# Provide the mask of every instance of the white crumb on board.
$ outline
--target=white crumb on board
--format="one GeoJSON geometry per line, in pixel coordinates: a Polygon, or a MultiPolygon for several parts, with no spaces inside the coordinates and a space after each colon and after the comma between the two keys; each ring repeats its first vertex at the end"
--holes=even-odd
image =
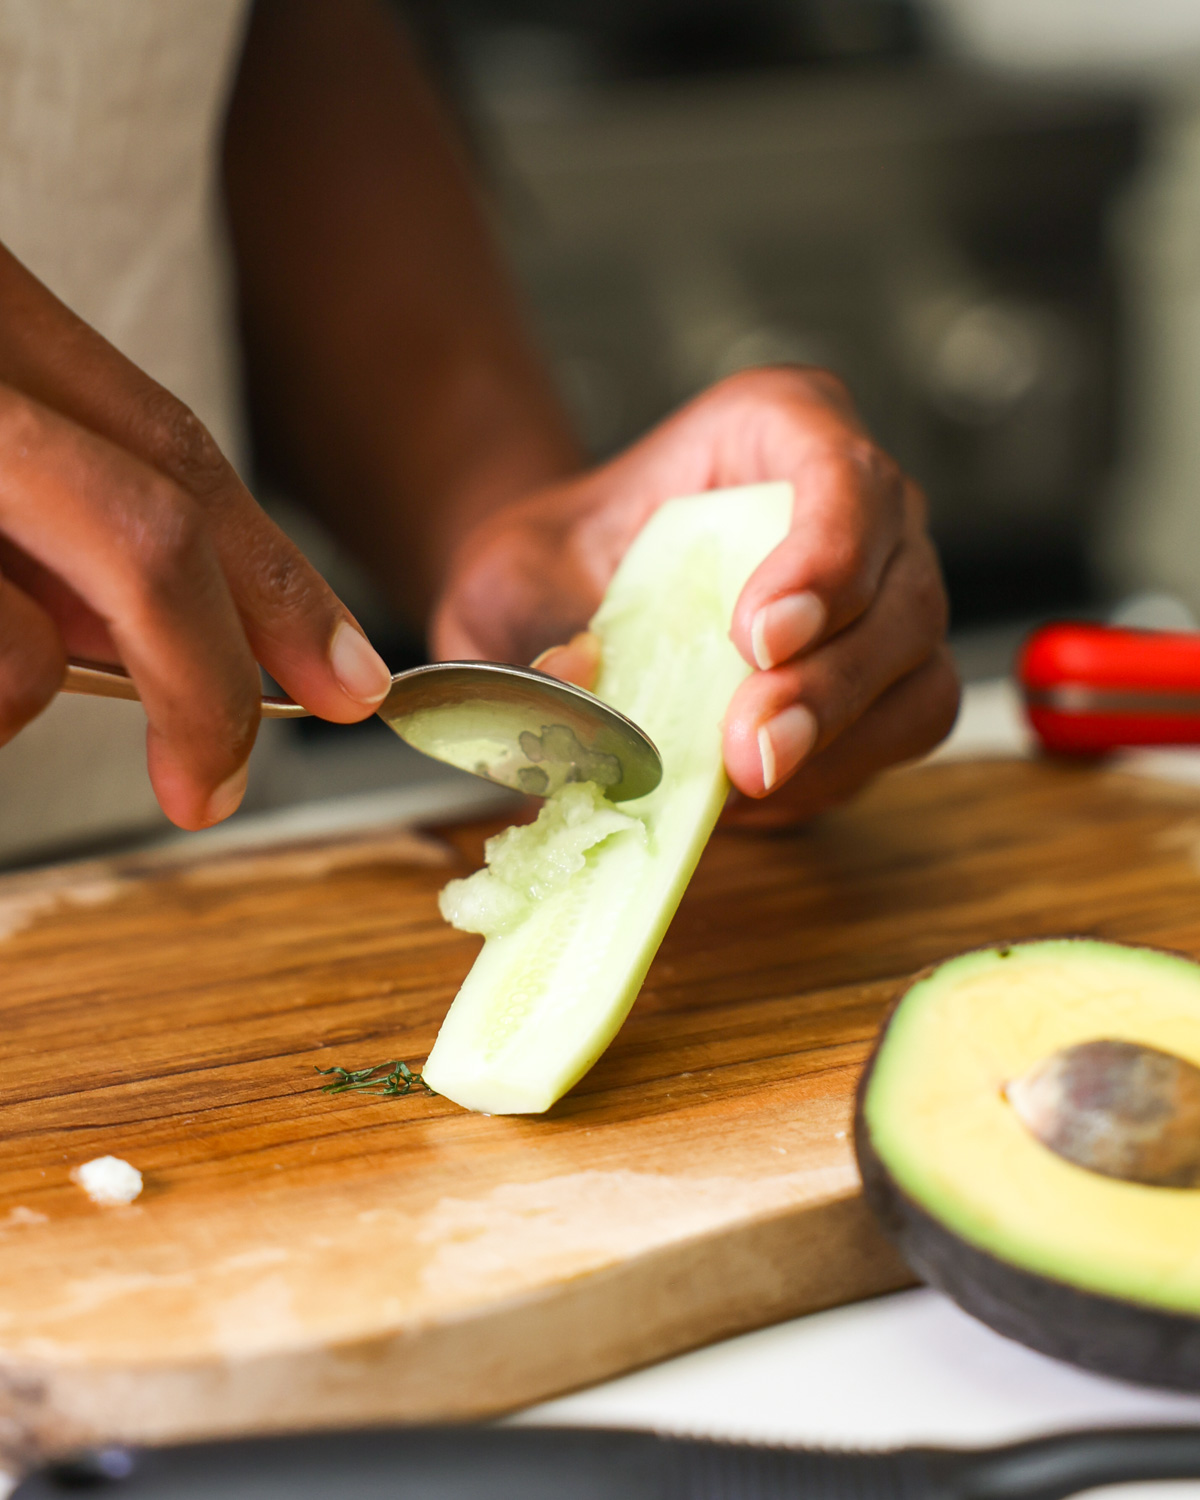
{"type": "Polygon", "coordinates": [[[73,1169],[70,1174],[72,1180],[82,1187],[94,1203],[105,1206],[124,1205],[132,1202],[142,1192],[143,1180],[141,1172],[122,1158],[106,1155],[89,1161],[73,1169]]]}

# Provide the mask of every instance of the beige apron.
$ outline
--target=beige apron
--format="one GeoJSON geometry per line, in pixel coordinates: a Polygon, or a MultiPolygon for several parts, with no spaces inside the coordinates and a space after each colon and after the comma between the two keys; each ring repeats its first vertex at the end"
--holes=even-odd
{"type": "MultiPolygon", "coordinates": [[[[189,404],[236,462],[239,444],[238,406],[229,294],[217,196],[217,155],[223,110],[240,44],[247,0],[0,0],[0,239],[54,292],[140,366],[189,404]]],[[[160,820],[144,768],[144,718],[137,706],[63,697],[0,752],[0,863],[59,845],[155,826],[160,820]]]]}

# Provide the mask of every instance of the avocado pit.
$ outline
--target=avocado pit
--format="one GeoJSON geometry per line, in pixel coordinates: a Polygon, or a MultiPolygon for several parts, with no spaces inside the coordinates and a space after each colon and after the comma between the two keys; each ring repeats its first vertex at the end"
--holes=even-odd
{"type": "Polygon", "coordinates": [[[1117,1039],[1096,1039],[1058,1050],[1006,1085],[1004,1094],[1027,1129],[1050,1151],[1087,1170],[1124,1181],[1162,1187],[1193,1188],[1200,1185],[1200,1069],[1177,1055],[1149,1046],[1117,1039]]]}

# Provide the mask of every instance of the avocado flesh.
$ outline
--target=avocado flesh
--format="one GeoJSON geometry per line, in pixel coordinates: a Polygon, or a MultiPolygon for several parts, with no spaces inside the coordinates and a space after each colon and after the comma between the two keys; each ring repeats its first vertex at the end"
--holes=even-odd
{"type": "Polygon", "coordinates": [[[883,1032],[860,1090],[857,1139],[867,1197],[916,1270],[996,1328],[1050,1353],[1130,1378],[1194,1389],[1200,1384],[1200,1191],[1141,1185],[1099,1176],[1057,1157],[1027,1131],[1003,1095],[1004,1086],[1052,1052],[1100,1036],[1127,1039],[1200,1063],[1200,967],[1176,955],[1082,939],[1023,944],[962,955],[917,981],[900,1002],[883,1032]]]}

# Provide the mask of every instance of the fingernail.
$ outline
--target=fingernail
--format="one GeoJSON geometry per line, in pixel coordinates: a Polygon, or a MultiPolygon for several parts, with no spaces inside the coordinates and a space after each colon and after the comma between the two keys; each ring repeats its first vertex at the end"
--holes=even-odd
{"type": "Polygon", "coordinates": [[[777,599],[759,609],[752,623],[752,649],[756,665],[763,670],[767,670],[789,659],[818,637],[826,622],[826,610],[821,600],[812,592],[800,592],[777,599]]]}
{"type": "Polygon", "coordinates": [[[237,810],[245,794],[248,775],[248,764],[244,764],[216,789],[209,798],[205,812],[206,823],[210,825],[223,821],[237,810]]]}
{"type": "Polygon", "coordinates": [[[757,737],[763,776],[764,790],[769,790],[792,773],[811,750],[817,739],[818,727],[815,717],[807,707],[793,703],[759,728],[757,737]]]}
{"type": "Polygon", "coordinates": [[[390,689],[391,675],[385,663],[355,626],[344,620],[337,625],[330,646],[329,657],[335,675],[346,694],[360,702],[373,705],[381,701],[390,689]]]}

